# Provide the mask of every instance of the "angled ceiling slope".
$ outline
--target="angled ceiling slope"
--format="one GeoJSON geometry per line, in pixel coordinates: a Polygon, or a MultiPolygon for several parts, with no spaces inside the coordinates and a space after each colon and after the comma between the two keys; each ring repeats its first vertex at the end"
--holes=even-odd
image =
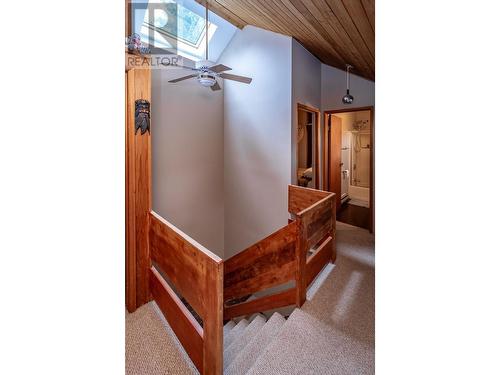
{"type": "MultiPolygon", "coordinates": [[[[353,73],[373,81],[375,80],[375,0],[224,0],[207,0],[212,11],[241,29],[247,25],[252,25],[275,32],[292,36],[324,63],[344,70],[347,63],[354,66],[353,73]]],[[[195,0],[201,4],[205,4],[205,0],[195,0]]]]}

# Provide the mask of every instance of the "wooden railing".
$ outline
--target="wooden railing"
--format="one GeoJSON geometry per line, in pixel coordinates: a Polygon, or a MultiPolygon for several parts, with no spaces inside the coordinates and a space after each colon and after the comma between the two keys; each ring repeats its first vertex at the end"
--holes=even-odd
{"type": "Polygon", "coordinates": [[[335,194],[318,190],[289,185],[288,194],[288,209],[292,217],[289,224],[262,240],[224,262],[224,320],[240,316],[291,305],[301,306],[305,302],[307,287],[327,263],[335,260],[335,194]],[[239,299],[243,299],[254,294],[276,286],[289,284],[294,281],[295,285],[278,292],[258,298],[234,303],[239,299]]]}
{"type": "Polygon", "coordinates": [[[149,286],[149,291],[189,356],[201,374],[222,374],[223,362],[223,320],[291,305],[301,306],[305,301],[307,287],[326,264],[335,260],[334,242],[335,232],[335,194],[289,185],[288,207],[291,217],[289,224],[262,240],[224,262],[217,256],[192,239],[153,211],[149,213],[148,228],[149,286]],[[279,291],[256,298],[249,297],[277,286],[279,291]],[[190,309],[201,319],[201,325],[190,309]]]}
{"type": "Polygon", "coordinates": [[[296,305],[300,306],[305,302],[307,288],[317,275],[330,260],[334,262],[336,257],[335,244],[335,227],[336,215],[335,194],[327,192],[290,185],[289,186],[289,211],[293,219],[297,222],[299,227],[297,253],[297,264],[298,262],[296,283],[297,287],[296,305]]]}
{"type": "Polygon", "coordinates": [[[223,260],[193,240],[157,214],[151,211],[149,227],[149,243],[150,255],[152,263],[149,275],[149,288],[153,297],[184,348],[201,374],[222,374],[223,312],[223,260]],[[201,318],[203,323],[202,327],[181,300],[178,295],[182,296],[201,318]]]}

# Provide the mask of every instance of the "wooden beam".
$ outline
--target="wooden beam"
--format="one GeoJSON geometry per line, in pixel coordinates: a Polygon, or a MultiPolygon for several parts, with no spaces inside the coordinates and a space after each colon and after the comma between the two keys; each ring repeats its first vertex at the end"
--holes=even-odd
{"type": "Polygon", "coordinates": [[[223,374],[223,282],[224,266],[221,260],[220,262],[210,262],[207,267],[206,280],[207,289],[204,294],[206,310],[203,317],[204,324],[203,363],[203,374],[223,374]]]}
{"type": "Polygon", "coordinates": [[[308,287],[317,275],[332,258],[333,244],[333,239],[330,235],[320,246],[312,256],[307,260],[306,265],[306,277],[305,275],[306,283],[308,287]]]}
{"type": "Polygon", "coordinates": [[[203,373],[203,341],[204,331],[196,320],[179,298],[162,277],[155,267],[151,267],[150,272],[150,283],[152,295],[175,334],[199,371],[203,373]]]}
{"type": "Polygon", "coordinates": [[[284,291],[267,296],[262,297],[257,299],[230,306],[224,309],[224,320],[232,319],[239,316],[252,314],[277,308],[291,305],[295,303],[295,298],[296,292],[295,288],[291,288],[284,291]]]}
{"type": "Polygon", "coordinates": [[[142,135],[134,130],[135,114],[135,100],[140,99],[151,101],[151,74],[149,69],[130,69],[126,74],[127,89],[126,158],[126,265],[128,281],[127,305],[133,310],[150,300],[149,283],[149,274],[150,264],[148,234],[148,218],[151,207],[151,137],[149,133],[142,135]],[[135,304],[131,299],[135,292],[135,304]],[[135,291],[129,288],[134,288],[135,283],[135,291]]]}

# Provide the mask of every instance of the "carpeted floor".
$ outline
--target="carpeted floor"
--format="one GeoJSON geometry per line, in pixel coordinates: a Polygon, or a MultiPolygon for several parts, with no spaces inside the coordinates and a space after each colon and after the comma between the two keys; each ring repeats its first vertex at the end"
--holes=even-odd
{"type": "Polygon", "coordinates": [[[375,276],[374,267],[374,237],[367,230],[337,222],[337,245],[338,255],[335,268],[328,276],[312,299],[304,304],[301,309],[296,309],[286,322],[277,338],[265,351],[248,374],[270,374],[274,375],[289,374],[374,374],[375,349],[374,328],[375,324],[374,319],[375,276]]]}
{"type": "MultiPolygon", "coordinates": [[[[315,294],[312,300],[306,302],[301,309],[296,309],[283,326],[276,339],[264,351],[251,370],[250,374],[374,374],[374,301],[375,293],[374,248],[374,237],[366,230],[337,222],[337,247],[338,255],[335,267],[315,294]]],[[[154,303],[149,303],[132,314],[128,314],[126,320],[126,375],[187,374],[198,373],[181,347],[167,323],[154,303]]]]}
{"type": "Polygon", "coordinates": [[[134,313],[126,314],[126,375],[163,375],[170,374],[174,375],[194,374],[198,374],[198,372],[177,339],[158,307],[153,301],[136,310],[134,313]]]}

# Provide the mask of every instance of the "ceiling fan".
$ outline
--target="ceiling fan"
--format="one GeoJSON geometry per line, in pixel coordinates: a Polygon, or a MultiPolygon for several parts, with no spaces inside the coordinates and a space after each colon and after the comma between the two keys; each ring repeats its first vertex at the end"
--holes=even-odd
{"type": "Polygon", "coordinates": [[[200,84],[205,87],[209,87],[214,91],[222,89],[217,81],[217,78],[226,79],[248,84],[252,82],[252,78],[226,73],[225,72],[233,69],[222,64],[213,65],[208,59],[208,0],[205,3],[205,30],[206,52],[206,59],[198,63],[199,68],[194,68],[185,66],[181,66],[182,68],[192,70],[198,72],[189,75],[168,81],[169,83],[174,83],[196,77],[200,84]]]}

